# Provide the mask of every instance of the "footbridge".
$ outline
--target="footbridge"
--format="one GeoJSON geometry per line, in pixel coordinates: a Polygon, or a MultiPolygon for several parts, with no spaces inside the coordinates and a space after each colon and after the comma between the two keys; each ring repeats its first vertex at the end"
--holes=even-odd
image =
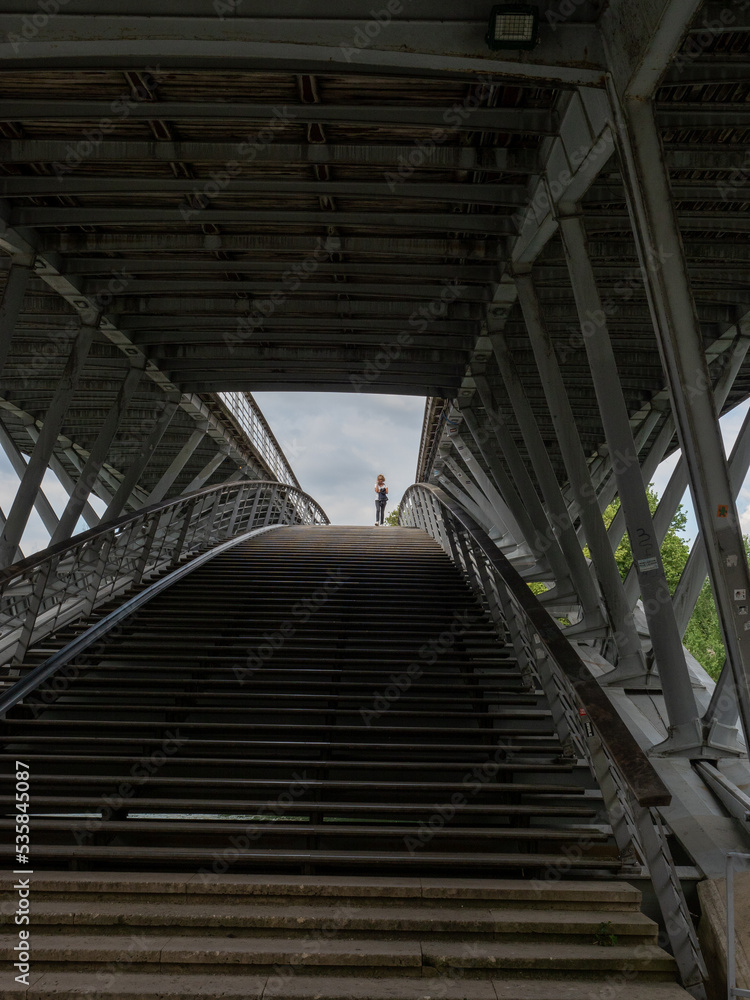
{"type": "Polygon", "coordinates": [[[543,0],[533,3],[188,0],[155,8],[141,0],[14,0],[0,12],[0,442],[21,484],[0,520],[0,638],[4,848],[8,862],[31,856],[38,894],[36,967],[14,980],[17,995],[312,997],[424,997],[427,978],[447,997],[543,1000],[624,984],[635,1000],[719,996],[708,930],[699,940],[693,916],[731,854],[749,851],[750,576],[736,501],[750,465],[750,419],[726,457],[718,420],[750,397],[748,304],[748,5],[738,0],[543,0]],[[301,485],[251,394],[270,389],[410,394],[427,398],[415,483],[401,499],[398,529],[335,527],[301,485]],[[686,653],[681,640],[706,575],[710,579],[727,655],[717,682],[686,653]],[[659,548],[688,487],[700,531],[677,589],[670,595],[659,548]],[[31,848],[15,852],[13,766],[29,816],[31,848]],[[644,490],[665,456],[680,456],[654,515],[644,490]],[[51,538],[48,549],[24,558],[22,537],[35,508],[51,538]],[[70,498],[55,511],[41,484],[50,468],[70,498]],[[623,581],[613,553],[627,533],[635,563],[623,581]],[[607,528],[601,513],[616,498],[620,509],[607,528]]]}

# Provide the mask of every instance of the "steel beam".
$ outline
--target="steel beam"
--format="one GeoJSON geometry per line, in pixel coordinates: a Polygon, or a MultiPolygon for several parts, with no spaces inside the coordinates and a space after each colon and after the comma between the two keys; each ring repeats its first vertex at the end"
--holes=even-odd
{"type": "MultiPolygon", "coordinates": [[[[519,495],[516,486],[506,472],[491,441],[495,434],[492,421],[486,419],[482,426],[474,409],[470,405],[461,408],[461,413],[481,455],[488,467],[497,486],[497,491],[489,482],[489,487],[507,507],[521,532],[518,542],[525,541],[541,570],[547,565],[555,582],[557,593],[569,596],[573,593],[573,588],[564,558],[557,542],[550,544],[545,534],[548,525],[543,509],[537,500],[535,505],[519,495]]],[[[459,440],[469,450],[458,433],[450,439],[459,450],[469,471],[474,474],[488,497],[492,498],[482,480],[487,478],[476,462],[470,466],[458,444],[459,440]]]]}
{"type": "MultiPolygon", "coordinates": [[[[57,174],[64,177],[73,172],[81,161],[120,164],[136,161],[145,164],[166,164],[174,162],[225,163],[246,161],[250,154],[242,142],[210,141],[153,141],[104,139],[79,157],[74,143],[64,139],[10,139],[0,143],[0,162],[12,164],[48,163],[57,168],[57,174]]],[[[410,147],[398,143],[368,146],[363,144],[306,144],[277,141],[250,147],[253,162],[259,165],[291,165],[370,166],[381,171],[394,171],[393,180],[398,183],[400,175],[396,172],[406,164],[410,147]]],[[[451,145],[424,148],[424,159],[420,169],[428,170],[484,171],[491,173],[527,174],[539,169],[536,150],[513,150],[500,147],[484,149],[451,145]]]]}
{"type": "Polygon", "coordinates": [[[615,147],[610,125],[611,114],[605,94],[590,88],[582,88],[569,96],[561,124],[559,136],[547,142],[542,156],[544,164],[539,177],[532,178],[526,204],[515,214],[520,233],[512,245],[510,253],[513,264],[520,266],[533,262],[556,231],[555,206],[562,200],[577,202],[583,198],[613,154],[615,147]]]}
{"type": "MultiPolygon", "coordinates": [[[[447,134],[451,131],[450,112],[445,106],[389,105],[283,104],[247,104],[234,101],[221,102],[201,101],[134,101],[127,117],[129,121],[146,121],[175,120],[213,122],[221,120],[242,120],[242,129],[251,130],[250,121],[264,125],[268,122],[363,126],[392,126],[432,130],[436,128],[447,134]]],[[[461,130],[548,135],[556,135],[559,125],[556,111],[522,107],[466,107],[458,117],[453,113],[453,128],[460,124],[461,130]]],[[[112,115],[112,102],[75,99],[42,100],[8,98],[0,100],[0,119],[13,121],[32,120],[82,120],[96,121],[112,115]]]]}
{"type": "Polygon", "coordinates": [[[608,58],[608,66],[618,95],[622,98],[649,99],[675,56],[694,16],[700,7],[703,0],[610,0],[598,21],[608,58]]]}
{"type": "Polygon", "coordinates": [[[645,276],[656,335],[672,399],[681,449],[686,459],[696,515],[706,542],[709,569],[729,662],[733,672],[744,731],[750,733],[750,631],[748,618],[741,613],[750,595],[750,577],[723,444],[711,394],[706,391],[710,384],[697,316],[686,271],[686,263],[670,195],[668,175],[662,159],[659,135],[650,102],[634,101],[627,103],[621,136],[624,173],[638,250],[645,276]]]}
{"type": "Polygon", "coordinates": [[[607,538],[606,530],[597,503],[596,492],[590,479],[588,466],[553,345],[544,324],[539,301],[530,273],[524,272],[515,275],[518,295],[551,417],[585,534],[618,651],[619,675],[642,676],[645,667],[641,647],[632,612],[627,603],[618,569],[607,538]]]}
{"type": "MultiPolygon", "coordinates": [[[[656,663],[661,681],[669,723],[669,739],[659,749],[685,753],[701,747],[703,742],[696,703],[649,507],[626,403],[609,334],[606,314],[603,310],[586,244],[586,232],[580,213],[559,215],[559,224],[569,267],[572,286],[590,368],[608,447],[613,460],[613,470],[624,514],[656,663]]],[[[615,671],[605,682],[619,681],[618,672],[630,678],[630,673],[615,671]]]]}
{"type": "MultiPolygon", "coordinates": [[[[684,457],[680,456],[654,514],[653,521],[657,542],[661,547],[675,513],[688,487],[688,472],[684,457]]],[[[748,350],[750,343],[742,334],[738,334],[729,352],[722,372],[715,383],[713,393],[716,415],[720,415],[748,350]]],[[[638,601],[639,593],[637,577],[632,567],[625,579],[625,590],[632,607],[638,601]]],[[[668,445],[667,440],[658,460],[643,467],[644,484],[650,481],[668,445]]],[[[668,414],[659,442],[666,439],[668,433],[670,441],[674,433],[674,417],[668,414]]],[[[680,625],[676,590],[673,599],[680,634],[684,636],[685,628],[680,625]]],[[[616,517],[610,526],[611,537],[614,543],[620,523],[614,532],[616,517]]],[[[730,473],[734,482],[733,466],[730,458],[730,473]]],[[[706,570],[704,564],[703,573],[705,578],[706,570]]]]}
{"type": "Polygon", "coordinates": [[[529,400],[502,330],[494,329],[496,321],[491,308],[488,319],[488,329],[493,350],[512,407],[521,430],[525,445],[549,514],[547,541],[557,540],[565,558],[567,568],[580,601],[585,627],[596,628],[605,623],[593,578],[579,542],[546,447],[539,430],[534,410],[529,400]]]}
{"type": "Polygon", "coordinates": [[[39,437],[32,451],[28,464],[9,512],[0,541],[0,568],[9,564],[19,545],[31,511],[69,407],[74,397],[96,330],[95,325],[81,325],[75,337],[58,387],[47,409],[39,437]]]}
{"type": "Polygon", "coordinates": [[[566,23],[551,28],[542,24],[539,43],[533,51],[489,52],[484,40],[486,23],[447,21],[412,22],[408,18],[394,18],[379,38],[363,34],[367,23],[350,18],[310,17],[269,18],[239,17],[124,16],[104,14],[86,18],[59,12],[40,35],[13,45],[22,23],[17,15],[0,14],[0,58],[9,70],[29,66],[39,69],[76,67],[95,57],[100,65],[129,67],[158,62],[159,67],[216,67],[231,70],[313,74],[338,72],[425,77],[441,76],[472,80],[480,76],[570,86],[582,84],[602,86],[606,63],[599,33],[594,24],[566,23]]]}
{"type": "Polygon", "coordinates": [[[205,436],[205,429],[195,429],[169,466],[165,471],[159,481],[149,495],[146,501],[146,505],[157,503],[163,499],[198,446],[205,436]]]}
{"type": "Polygon", "coordinates": [[[151,224],[184,226],[200,221],[216,224],[243,224],[254,227],[311,226],[337,226],[357,229],[380,228],[396,232],[400,230],[444,230],[470,233],[509,234],[515,231],[511,217],[493,214],[435,213],[311,211],[295,210],[264,210],[240,208],[227,209],[210,207],[206,209],[160,208],[156,209],[137,206],[127,207],[71,207],[17,208],[11,212],[10,224],[15,227],[38,228],[64,226],[151,224]]]}
{"type": "Polygon", "coordinates": [[[120,514],[134,491],[144,471],[175,414],[178,408],[180,400],[178,395],[173,394],[171,398],[167,398],[153,427],[142,443],[136,455],[108,506],[103,516],[102,521],[114,520],[120,514]]]}
{"type": "MultiPolygon", "coordinates": [[[[253,180],[240,175],[231,179],[231,194],[268,194],[280,197],[299,195],[342,197],[361,197],[369,199],[428,201],[446,201],[473,204],[517,206],[523,202],[527,189],[520,184],[484,183],[436,181],[423,182],[398,180],[383,181],[295,180],[253,180]]],[[[212,178],[139,177],[126,175],[105,177],[68,174],[62,176],[0,176],[0,198],[109,195],[179,194],[207,197],[203,189],[212,178]]],[[[174,260],[162,262],[177,267],[183,262],[174,260]]],[[[99,269],[107,261],[99,261],[99,269]]],[[[624,192],[619,195],[624,201],[624,192]]]]}
{"type": "Polygon", "coordinates": [[[210,459],[202,469],[185,488],[182,492],[182,496],[199,489],[206,483],[228,456],[226,451],[220,451],[210,459]]]}
{"type": "MultiPolygon", "coordinates": [[[[4,421],[0,417],[0,445],[8,458],[18,478],[22,481],[27,468],[27,461],[5,425],[4,421]]],[[[39,515],[46,530],[51,536],[58,524],[58,519],[56,514],[40,486],[34,499],[34,507],[39,515]]]]}
{"type": "Polygon", "coordinates": [[[145,359],[136,359],[127,372],[115,400],[101,425],[97,436],[71,496],[50,541],[51,545],[69,538],[74,531],[86,502],[95,485],[113,442],[116,436],[121,422],[144,374],[145,359]]]}
{"type": "Polygon", "coordinates": [[[23,303],[29,280],[33,272],[33,260],[26,260],[18,261],[13,259],[0,303],[0,373],[2,372],[9,352],[12,338],[22,309],[23,303]]]}
{"type": "MultiPolygon", "coordinates": [[[[673,597],[678,626],[681,636],[685,633],[707,574],[706,548],[703,533],[699,530],[673,597]]],[[[738,498],[750,467],[750,411],[748,411],[729,457],[728,463],[733,501],[738,498]]],[[[679,481],[687,480],[687,469],[679,481]]]]}

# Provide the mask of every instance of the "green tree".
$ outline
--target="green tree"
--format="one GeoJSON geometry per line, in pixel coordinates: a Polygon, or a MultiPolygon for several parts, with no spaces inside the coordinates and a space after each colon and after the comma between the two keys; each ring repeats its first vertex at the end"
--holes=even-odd
{"type": "MultiPolygon", "coordinates": [[[[689,543],[678,533],[684,530],[687,520],[687,515],[683,507],[679,505],[670,525],[661,548],[661,554],[670,593],[674,592],[689,554],[689,543]]],[[[629,536],[626,532],[615,552],[615,557],[621,576],[625,578],[632,565],[633,559],[629,536]]],[[[620,506],[620,501],[618,497],[604,511],[603,518],[608,529],[620,506]]],[[[651,483],[646,490],[650,511],[653,516],[659,502],[659,498],[651,483]]]]}
{"type": "MultiPolygon", "coordinates": [[[[706,579],[700,593],[683,639],[684,645],[713,678],[717,678],[724,661],[725,653],[717,611],[710,582],[706,579]]],[[[666,577],[671,593],[675,590],[689,555],[689,544],[679,533],[684,530],[688,516],[680,504],[671,523],[662,545],[661,552],[666,577]]],[[[614,553],[621,575],[624,579],[633,562],[629,537],[627,532],[614,553]]],[[[606,508],[602,516],[608,528],[619,508],[619,498],[606,508]]],[[[650,484],[647,491],[650,510],[653,514],[660,499],[650,484]]],[[[750,562],[750,538],[744,537],[746,553],[750,562]]]]}
{"type": "Polygon", "coordinates": [[[399,509],[398,505],[392,509],[390,513],[385,516],[384,521],[384,525],[397,526],[398,524],[398,519],[399,509]]]}

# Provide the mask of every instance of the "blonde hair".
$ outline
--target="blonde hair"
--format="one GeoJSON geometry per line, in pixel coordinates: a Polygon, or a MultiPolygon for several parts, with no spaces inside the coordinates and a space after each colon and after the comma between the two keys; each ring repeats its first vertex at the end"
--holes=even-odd
{"type": "Polygon", "coordinates": [[[377,480],[380,481],[381,479],[384,481],[385,481],[385,477],[382,473],[377,476],[377,480]]]}

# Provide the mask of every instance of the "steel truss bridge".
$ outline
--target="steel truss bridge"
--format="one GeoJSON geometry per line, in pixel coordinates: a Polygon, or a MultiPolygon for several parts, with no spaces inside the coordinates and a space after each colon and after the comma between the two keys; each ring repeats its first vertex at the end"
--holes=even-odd
{"type": "Polygon", "coordinates": [[[747,849],[748,773],[744,739],[750,725],[750,580],[736,501],[750,464],[750,418],[726,459],[718,419],[750,397],[748,247],[750,172],[750,8],[739,0],[540,0],[538,38],[530,48],[489,48],[484,38],[491,5],[475,0],[391,3],[189,0],[154,7],[143,0],[15,0],[0,11],[0,441],[20,479],[18,494],[2,516],[4,708],[9,718],[76,653],[51,651],[54,636],[106,610],[230,540],[277,524],[325,528],[325,514],[306,496],[251,394],[265,389],[411,394],[428,397],[415,485],[402,502],[402,523],[431,534],[469,582],[524,670],[538,672],[560,736],[589,762],[609,806],[627,800],[612,834],[622,857],[633,850],[659,879],[662,908],[685,916],[672,943],[685,982],[700,997],[700,959],[667,839],[697,876],[720,873],[727,851],[747,849]],[[682,638],[706,574],[711,581],[728,655],[716,686],[682,648],[682,638]],[[680,583],[671,597],[658,549],[687,487],[701,528],[680,583]],[[35,507],[52,537],[48,551],[23,561],[20,540],[35,507]],[[653,517],[644,490],[661,461],[679,448],[680,459],[653,517]],[[50,467],[70,495],[63,515],[56,514],[40,486],[50,467]],[[635,566],[622,582],[613,553],[627,531],[635,566]],[[622,506],[608,529],[600,513],[616,497],[622,506]],[[532,580],[548,584],[538,601],[524,591],[532,580]]]}

